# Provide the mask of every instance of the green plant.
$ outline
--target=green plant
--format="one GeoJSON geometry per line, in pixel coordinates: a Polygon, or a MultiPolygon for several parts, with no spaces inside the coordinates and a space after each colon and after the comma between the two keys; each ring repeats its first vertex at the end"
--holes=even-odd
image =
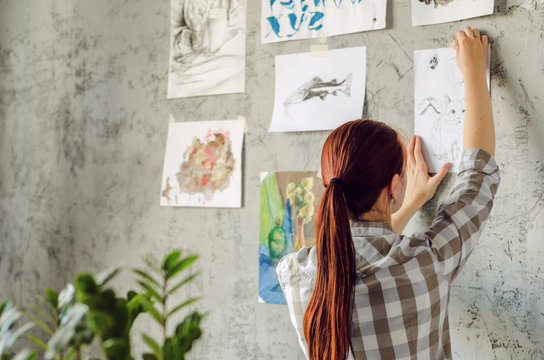
{"type": "Polygon", "coordinates": [[[17,321],[20,319],[23,313],[23,309],[14,307],[10,301],[7,301],[0,304],[0,360],[32,360],[36,358],[38,354],[38,350],[31,351],[26,348],[17,353],[14,353],[11,348],[20,337],[31,328],[35,325],[30,322],[25,324],[18,328],[16,326],[17,321]]]}
{"type": "MultiPolygon", "coordinates": [[[[44,296],[37,295],[36,297],[39,303],[31,307],[32,312],[29,313],[29,317],[42,329],[47,336],[51,337],[60,329],[62,319],[66,323],[66,317],[67,313],[65,305],[59,307],[59,294],[53,289],[46,287],[44,291],[44,296]]],[[[30,339],[47,354],[55,353],[53,357],[57,360],[70,360],[76,353],[76,347],[73,347],[67,351],[66,356],[62,350],[58,350],[56,353],[49,345],[45,339],[45,341],[36,335],[28,332],[27,337],[30,339]]],[[[54,346],[57,346],[57,342],[53,342],[54,346]]],[[[66,297],[65,292],[62,296],[66,297]]]]}
{"type": "Polygon", "coordinates": [[[0,303],[0,360],[35,360],[40,351],[24,349],[18,353],[14,353],[11,349],[14,343],[25,333],[45,354],[45,358],[59,360],[81,360],[83,348],[98,339],[103,354],[107,360],[132,360],[130,335],[136,318],[141,313],[149,313],[153,319],[159,323],[163,331],[163,336],[161,344],[147,334],[143,335],[144,341],[152,348],[152,353],[144,354],[143,360],[182,360],[191,349],[194,341],[201,336],[200,321],[205,316],[195,311],[186,316],[181,323],[177,324],[173,333],[167,337],[167,325],[175,314],[198,299],[193,297],[170,308],[171,297],[198,275],[193,273],[180,279],[181,275],[197,258],[196,254],[181,258],[181,251],[177,250],[168,254],[158,266],[149,256],[146,260],[147,270],[136,269],[138,284],[144,289],[143,293],[128,291],[126,298],[118,297],[108,283],[120,272],[119,268],[113,268],[95,275],[88,273],[80,273],[75,276],[73,284],[69,284],[58,294],[54,289],[45,288],[45,297],[38,295],[39,304],[32,306],[28,316],[34,321],[17,328],[15,323],[22,317],[23,309],[13,307],[11,302],[0,303]],[[35,323],[43,330],[43,338],[27,332],[35,323]]]}
{"type": "Polygon", "coordinates": [[[131,354],[130,331],[135,319],[142,311],[141,301],[144,301],[145,297],[131,291],[127,294],[127,298],[117,297],[111,288],[106,287],[107,283],[119,272],[119,268],[115,268],[100,274],[95,277],[88,273],[81,273],[76,276],[74,282],[77,300],[88,307],[88,315],[94,333],[99,337],[102,350],[108,360],[124,360],[133,359],[131,354]]]}
{"type": "Polygon", "coordinates": [[[205,315],[195,311],[186,316],[182,322],[177,325],[172,335],[168,336],[167,331],[169,320],[182,309],[198,300],[198,297],[190,298],[174,306],[170,306],[169,301],[182,287],[194,279],[199,273],[191,274],[181,277],[185,270],[198,259],[198,255],[189,255],[183,258],[180,250],[175,250],[165,256],[159,268],[156,261],[150,257],[145,258],[147,269],[134,269],[138,277],[138,283],[147,294],[150,299],[142,299],[141,303],[146,312],[149,313],[162,330],[162,345],[156,340],[146,333],[142,334],[143,339],[149,347],[152,352],[144,354],[144,360],[185,360],[185,354],[191,350],[193,344],[202,334],[200,326],[201,321],[205,315]]]}

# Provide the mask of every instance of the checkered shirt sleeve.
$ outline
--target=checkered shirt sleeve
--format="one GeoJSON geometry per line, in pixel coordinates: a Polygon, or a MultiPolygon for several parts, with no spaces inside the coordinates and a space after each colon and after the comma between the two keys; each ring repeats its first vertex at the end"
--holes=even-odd
{"type": "Polygon", "coordinates": [[[457,179],[449,195],[441,204],[430,228],[424,235],[436,257],[439,269],[449,282],[455,278],[459,270],[471,253],[480,237],[490,213],[495,195],[500,181],[499,170],[495,160],[491,155],[483,150],[471,147],[463,152],[457,179]]]}

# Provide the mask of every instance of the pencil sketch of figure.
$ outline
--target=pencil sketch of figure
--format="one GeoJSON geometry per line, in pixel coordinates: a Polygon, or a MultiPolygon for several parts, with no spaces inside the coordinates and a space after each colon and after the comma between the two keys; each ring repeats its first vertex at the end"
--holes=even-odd
{"type": "Polygon", "coordinates": [[[323,102],[329,95],[333,96],[337,96],[341,93],[348,97],[351,97],[351,90],[353,75],[353,73],[349,73],[341,82],[336,79],[333,79],[329,81],[325,81],[317,76],[308,82],[305,83],[298,88],[290,95],[287,98],[284,102],[285,113],[288,115],[290,106],[303,103],[309,100],[318,98],[323,102]]]}
{"type": "Polygon", "coordinates": [[[171,37],[168,91],[168,98],[239,92],[244,92],[245,77],[245,0],[171,0],[171,37]]]}

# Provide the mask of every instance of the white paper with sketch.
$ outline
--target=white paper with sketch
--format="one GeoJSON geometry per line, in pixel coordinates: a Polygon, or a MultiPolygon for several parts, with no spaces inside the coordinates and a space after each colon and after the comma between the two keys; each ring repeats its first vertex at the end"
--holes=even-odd
{"type": "Polygon", "coordinates": [[[161,189],[160,206],[213,207],[241,207],[241,172],[243,133],[243,123],[239,120],[228,120],[226,121],[178,122],[170,124],[166,148],[161,189]]]}
{"type": "Polygon", "coordinates": [[[275,101],[272,119],[269,131],[274,132],[303,131],[330,130],[348,121],[361,118],[364,104],[366,73],[366,47],[355,47],[328,51],[325,57],[315,56],[309,53],[276,56],[275,61],[276,80],[275,85],[275,101]]]}
{"type": "MultiPolygon", "coordinates": [[[[445,162],[452,162],[451,172],[457,172],[459,159],[462,151],[465,108],[464,91],[464,83],[462,75],[457,65],[455,49],[450,48],[441,48],[437,49],[419,50],[414,52],[414,82],[415,86],[414,97],[415,124],[414,133],[422,138],[424,146],[423,153],[430,173],[436,173],[445,162]]],[[[489,57],[488,55],[487,80],[489,87],[489,57]]]]}
{"type": "Polygon", "coordinates": [[[244,92],[245,88],[246,0],[171,0],[170,20],[170,52],[168,76],[167,98],[175,98],[219,94],[244,92]]]}
{"type": "Polygon", "coordinates": [[[289,40],[304,39],[317,37],[323,33],[332,36],[370,30],[383,29],[386,25],[386,10],[387,0],[266,0],[262,0],[261,21],[261,35],[262,43],[270,43],[289,40]]]}
{"type": "Polygon", "coordinates": [[[449,22],[492,14],[494,6],[494,0],[412,0],[412,26],[435,24],[449,22]]]}

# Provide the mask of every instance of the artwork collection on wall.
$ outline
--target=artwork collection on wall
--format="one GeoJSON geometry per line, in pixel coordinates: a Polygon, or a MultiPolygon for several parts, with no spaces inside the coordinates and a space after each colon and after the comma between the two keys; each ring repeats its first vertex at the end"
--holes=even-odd
{"type": "MultiPolygon", "coordinates": [[[[246,0],[171,0],[170,46],[167,99],[245,92],[246,0]]],[[[366,68],[366,47],[328,50],[325,54],[302,53],[275,56],[275,99],[269,132],[332,130],[343,123],[361,117],[365,98],[366,68]]],[[[160,195],[160,206],[241,208],[242,188],[242,154],[244,123],[238,120],[171,122],[168,133],[160,195]]],[[[259,302],[285,304],[274,267],[284,254],[315,244],[314,212],[323,191],[322,180],[316,172],[262,172],[260,188],[259,285],[259,302]]],[[[425,155],[431,172],[436,172],[444,162],[453,162],[452,171],[456,171],[456,164],[461,152],[464,111],[463,79],[457,67],[454,49],[432,49],[414,51],[414,132],[423,138],[427,148],[425,155]]],[[[387,0],[261,0],[261,43],[267,43],[323,37],[385,28],[387,0]]],[[[412,26],[441,23],[492,14],[494,0],[412,0],[412,26]]]]}

